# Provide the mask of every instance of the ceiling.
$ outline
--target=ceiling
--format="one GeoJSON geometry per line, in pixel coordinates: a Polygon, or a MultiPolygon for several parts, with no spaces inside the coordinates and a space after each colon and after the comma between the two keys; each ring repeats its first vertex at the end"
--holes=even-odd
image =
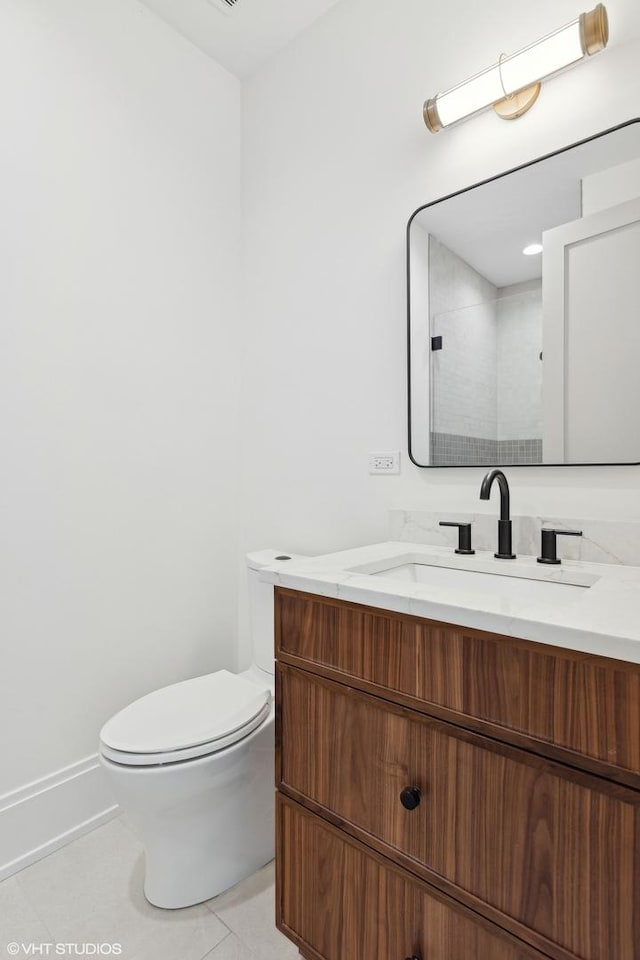
{"type": "Polygon", "coordinates": [[[339,0],[237,0],[236,5],[228,11],[215,0],[141,0],[145,5],[180,33],[236,76],[243,78],[254,71],[339,0]]]}

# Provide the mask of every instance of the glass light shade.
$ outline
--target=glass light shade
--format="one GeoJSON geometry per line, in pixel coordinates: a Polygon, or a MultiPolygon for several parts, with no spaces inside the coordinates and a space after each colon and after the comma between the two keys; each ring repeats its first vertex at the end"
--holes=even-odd
{"type": "Polygon", "coordinates": [[[580,22],[578,18],[572,23],[511,56],[504,58],[501,63],[502,78],[506,94],[509,95],[529,85],[578,61],[585,55],[582,48],[580,26],[580,22]]]}
{"type": "Polygon", "coordinates": [[[446,92],[436,97],[437,112],[442,126],[447,126],[468,115],[486,107],[505,95],[501,83],[499,65],[494,65],[481,73],[446,92]]]}

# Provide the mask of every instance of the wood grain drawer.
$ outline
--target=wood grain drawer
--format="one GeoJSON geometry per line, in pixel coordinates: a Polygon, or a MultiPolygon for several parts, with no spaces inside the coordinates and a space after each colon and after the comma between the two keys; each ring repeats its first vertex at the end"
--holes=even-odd
{"type": "Polygon", "coordinates": [[[319,818],[279,795],[277,811],[278,833],[278,881],[277,922],[279,929],[296,942],[306,956],[326,960],[402,960],[413,955],[429,960],[545,960],[545,956],[494,927],[460,905],[400,870],[355,841],[349,840],[319,818]]]}
{"type": "Polygon", "coordinates": [[[512,931],[553,955],[553,943],[563,948],[556,956],[573,956],[588,960],[640,960],[640,793],[572,769],[289,666],[278,664],[278,694],[280,729],[278,776],[280,788],[317,803],[319,811],[347,830],[512,931]],[[407,812],[398,797],[406,786],[417,786],[423,794],[418,808],[407,812]]]}
{"type": "Polygon", "coordinates": [[[494,736],[640,789],[640,666],[535,643],[434,622],[354,604],[276,588],[276,654],[279,660],[307,667],[337,679],[345,678],[362,689],[384,688],[398,702],[494,736]]]}

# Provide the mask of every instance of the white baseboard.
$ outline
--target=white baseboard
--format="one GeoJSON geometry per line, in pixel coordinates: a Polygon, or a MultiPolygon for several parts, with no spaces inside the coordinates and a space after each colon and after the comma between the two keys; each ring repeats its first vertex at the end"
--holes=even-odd
{"type": "Polygon", "coordinates": [[[37,861],[117,815],[120,811],[111,793],[96,754],[0,797],[0,881],[37,861]]]}

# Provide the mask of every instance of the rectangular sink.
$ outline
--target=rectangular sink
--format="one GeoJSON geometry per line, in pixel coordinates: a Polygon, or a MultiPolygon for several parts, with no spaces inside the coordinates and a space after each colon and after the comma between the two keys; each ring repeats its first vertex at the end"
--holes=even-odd
{"type": "Polygon", "coordinates": [[[448,567],[398,558],[398,562],[389,561],[389,565],[380,570],[382,562],[377,563],[375,570],[367,571],[373,576],[408,583],[412,583],[458,591],[466,597],[474,596],[485,597],[490,593],[502,598],[529,604],[536,603],[562,605],[576,601],[598,579],[594,577],[581,577],[582,582],[571,582],[527,576],[525,572],[472,570],[456,567],[448,567]]]}

